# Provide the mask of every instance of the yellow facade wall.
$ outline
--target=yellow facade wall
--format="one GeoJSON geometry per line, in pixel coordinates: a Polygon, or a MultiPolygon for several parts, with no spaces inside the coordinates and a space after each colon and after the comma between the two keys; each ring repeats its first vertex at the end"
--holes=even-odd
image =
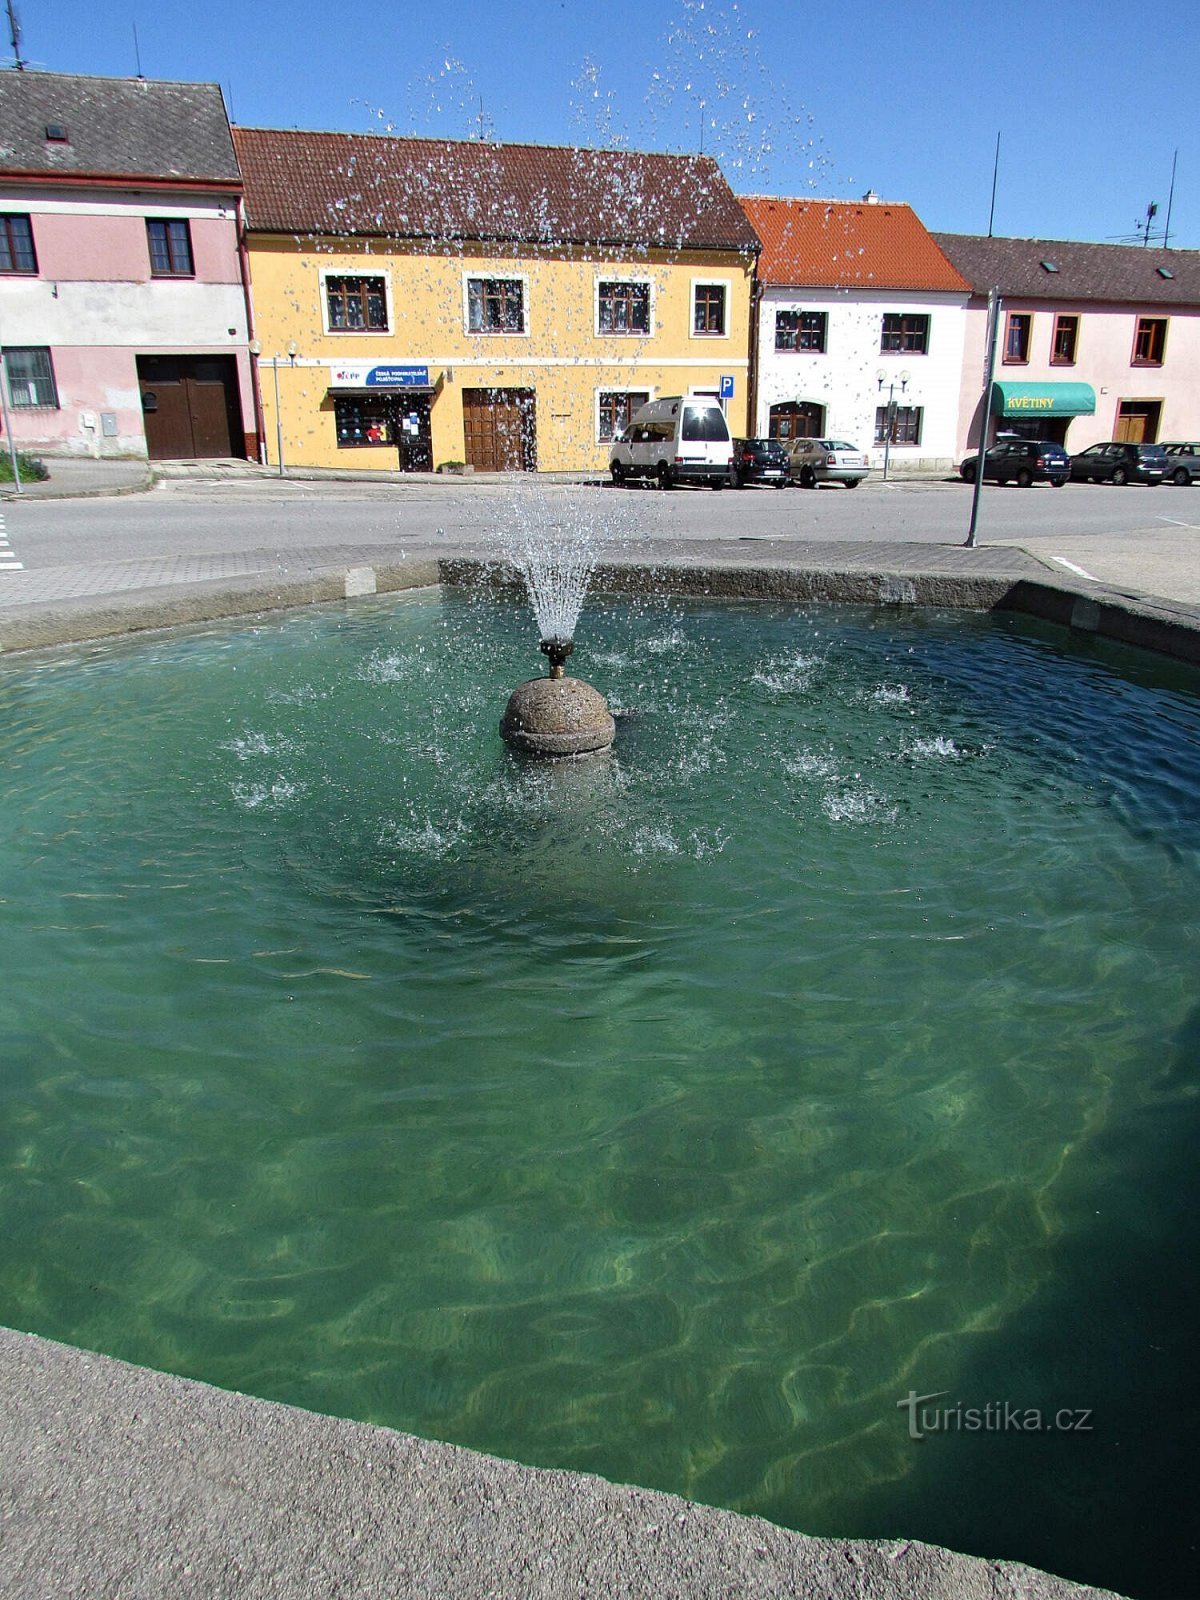
{"type": "Polygon", "coordinates": [[[335,371],[359,364],[412,364],[428,368],[432,465],[465,461],[462,391],[480,388],[532,389],[535,393],[538,471],[607,471],[608,443],[600,437],[598,398],[602,392],[627,390],[662,395],[696,389],[716,391],[723,375],[734,377],[734,393],[726,406],[733,434],[747,432],[752,259],[734,252],[638,252],[618,256],[558,249],[497,255],[471,246],[453,250],[413,249],[378,240],[304,239],[251,235],[248,244],[267,459],[278,464],[278,420],[282,417],[283,460],[288,466],[396,470],[398,453],[393,446],[339,447],[335,424],[335,371]],[[384,277],[388,301],[388,332],[331,332],[326,327],[325,278],[329,275],[384,277]],[[471,277],[519,279],[524,287],[526,333],[468,332],[466,282],[471,277]],[[617,279],[645,280],[651,284],[651,332],[647,335],[600,334],[597,327],[597,284],[617,279]],[[726,285],[726,334],[693,335],[693,297],[697,283],[726,285]]]}

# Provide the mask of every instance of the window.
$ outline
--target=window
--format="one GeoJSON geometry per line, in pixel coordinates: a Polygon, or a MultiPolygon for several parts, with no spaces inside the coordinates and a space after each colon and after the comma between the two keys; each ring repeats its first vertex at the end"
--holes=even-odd
{"type": "Polygon", "coordinates": [[[598,397],[598,442],[611,442],[619,432],[628,427],[630,420],[640,407],[648,402],[650,397],[648,391],[602,391],[598,397]]]}
{"type": "Polygon", "coordinates": [[[467,318],[469,331],[477,333],[525,333],[525,285],[523,279],[500,279],[468,278],[467,283],[467,318]]]}
{"type": "Polygon", "coordinates": [[[0,273],[36,273],[37,267],[29,215],[0,215],[0,273]]]}
{"type": "Polygon", "coordinates": [[[921,441],[923,407],[895,406],[889,441],[888,417],[892,407],[885,405],[876,409],[874,442],[878,444],[907,445],[919,445],[921,441]]]}
{"type": "Polygon", "coordinates": [[[394,402],[379,397],[335,397],[334,404],[337,444],[339,448],[385,446],[394,444],[393,427],[394,402]]]}
{"type": "Polygon", "coordinates": [[[1052,339],[1051,364],[1070,365],[1075,364],[1078,339],[1079,318],[1075,315],[1056,315],[1052,339]]]}
{"type": "Polygon", "coordinates": [[[185,220],[158,220],[148,219],[146,223],[152,276],[194,276],[194,270],[189,223],[185,220]]]}
{"type": "Polygon", "coordinates": [[[389,327],[386,282],[383,276],[360,277],[356,276],[327,275],[324,282],[329,332],[354,331],[387,332],[389,327]]]}
{"type": "Polygon", "coordinates": [[[1009,312],[1007,317],[1003,361],[1009,364],[1023,364],[1028,362],[1031,338],[1032,315],[1028,313],[1009,312]]]}
{"type": "Polygon", "coordinates": [[[650,283],[646,281],[601,281],[598,286],[598,332],[606,333],[647,335],[650,331],[650,283]]]}
{"type": "Polygon", "coordinates": [[[905,314],[884,314],[880,349],[882,353],[897,352],[909,354],[927,354],[929,335],[929,315],[905,314]]]}
{"type": "Polygon", "coordinates": [[[705,282],[693,284],[693,334],[707,336],[724,336],[726,332],[726,309],[727,287],[724,283],[705,282]]]}
{"type": "Polygon", "coordinates": [[[15,408],[58,407],[58,398],[49,348],[5,348],[3,358],[10,404],[15,408]]]}
{"type": "Polygon", "coordinates": [[[1133,365],[1161,365],[1164,358],[1167,327],[1167,318],[1141,317],[1137,322],[1132,360],[1133,365]]]}
{"type": "Polygon", "coordinates": [[[827,326],[827,317],[825,313],[790,310],[777,310],[775,325],[775,350],[780,351],[823,352],[826,348],[827,326]]]}

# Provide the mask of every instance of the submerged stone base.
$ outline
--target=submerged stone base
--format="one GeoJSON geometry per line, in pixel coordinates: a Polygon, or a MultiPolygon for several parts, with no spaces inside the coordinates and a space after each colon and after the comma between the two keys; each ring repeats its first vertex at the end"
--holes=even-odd
{"type": "Polygon", "coordinates": [[[606,749],[613,743],[615,724],[605,698],[593,686],[577,678],[564,676],[559,678],[539,677],[519,685],[510,698],[500,724],[501,736],[512,746],[533,755],[552,758],[587,754],[606,749]]]}

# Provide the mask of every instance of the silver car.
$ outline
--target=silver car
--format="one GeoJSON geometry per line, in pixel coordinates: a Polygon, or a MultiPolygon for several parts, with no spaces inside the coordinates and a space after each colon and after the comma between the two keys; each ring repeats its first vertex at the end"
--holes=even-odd
{"type": "Polygon", "coordinates": [[[849,488],[857,487],[868,474],[869,464],[867,455],[846,441],[826,438],[802,438],[794,441],[789,450],[789,474],[792,481],[805,488],[815,488],[822,482],[842,483],[849,488]]]}

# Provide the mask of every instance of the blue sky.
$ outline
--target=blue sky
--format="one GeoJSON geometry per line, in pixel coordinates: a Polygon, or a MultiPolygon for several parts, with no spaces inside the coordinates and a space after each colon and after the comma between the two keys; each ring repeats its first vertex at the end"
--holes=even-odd
{"type": "Polygon", "coordinates": [[[1112,0],[944,4],[803,6],[788,0],[610,0],[597,6],[566,0],[354,5],[278,0],[108,0],[17,0],[26,60],[54,71],[134,75],[134,27],[147,77],[218,81],[236,121],[249,125],[383,131],[455,138],[487,135],[509,140],[704,151],[716,155],[735,191],[854,198],[872,188],[885,199],[909,201],[931,229],[986,233],[997,135],[1001,138],[996,233],[1101,240],[1132,237],[1151,200],[1158,203],[1157,229],[1165,222],[1173,154],[1179,152],[1171,225],[1172,245],[1200,248],[1199,6],[1174,0],[1143,12],[1112,0]]]}

